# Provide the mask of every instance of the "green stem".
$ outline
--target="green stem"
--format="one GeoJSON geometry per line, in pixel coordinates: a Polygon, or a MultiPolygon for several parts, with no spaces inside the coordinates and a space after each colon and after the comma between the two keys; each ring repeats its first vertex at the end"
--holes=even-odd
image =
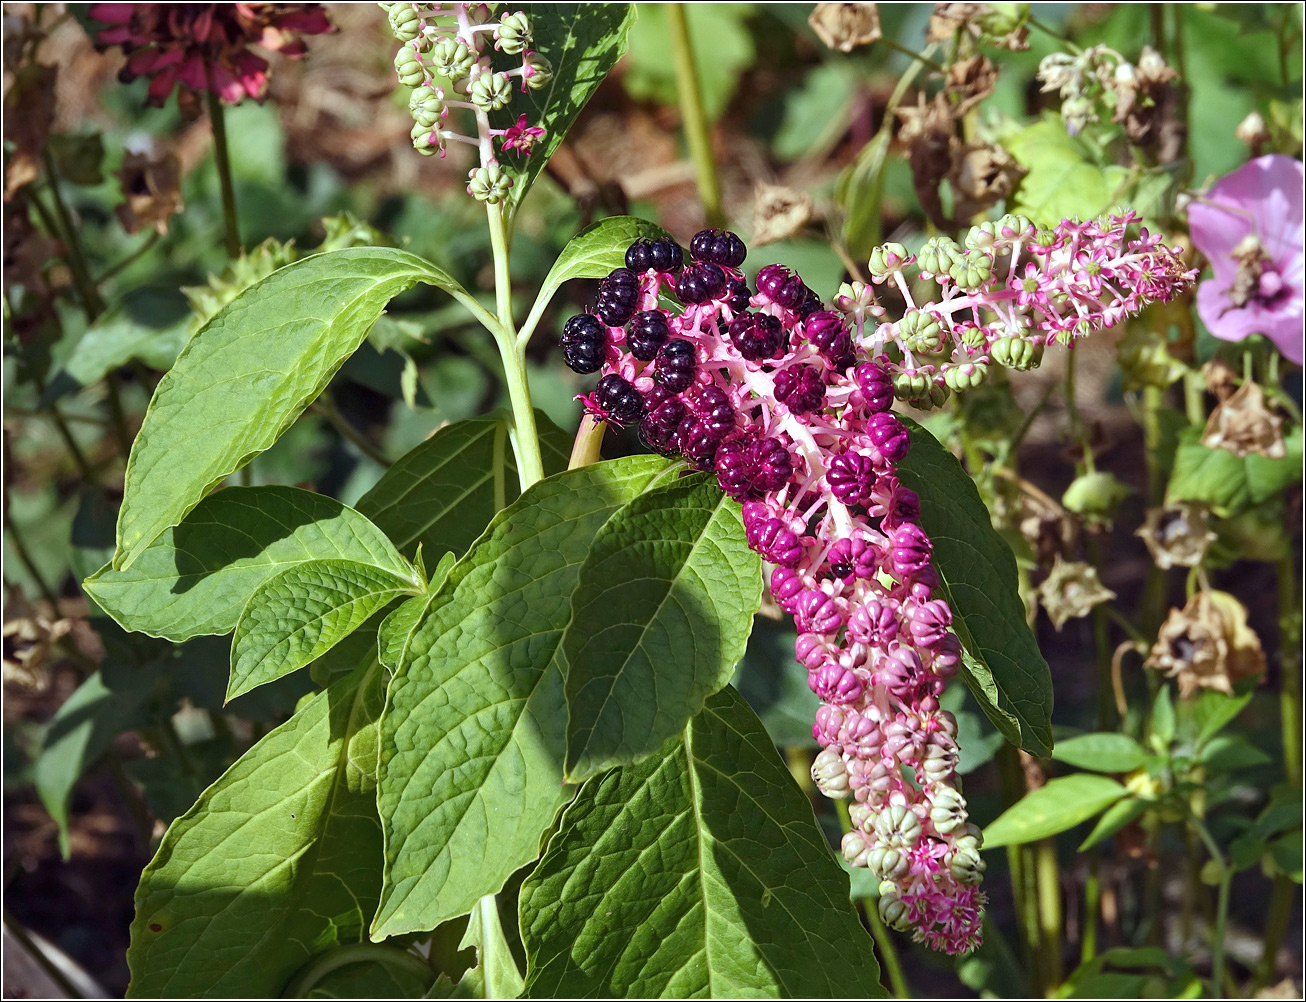
{"type": "Polygon", "coordinates": [[[150,251],[157,243],[160,237],[158,231],[151,231],[147,239],[138,247],[103,273],[96,281],[97,285],[116,275],[150,251]]]}
{"type": "MultiPolygon", "coordinates": [[[[93,322],[104,310],[104,303],[90,275],[77,230],[62,195],[60,184],[52,155],[48,147],[43,152],[47,181],[60,231],[58,235],[64,246],[64,257],[69,266],[71,273],[89,320],[93,322]]],[[[39,200],[32,199],[38,206],[38,213],[42,212],[39,200]]]]}
{"type": "Polygon", "coordinates": [[[1062,915],[1059,872],[1055,839],[1047,838],[1035,843],[1034,850],[1038,875],[1038,910],[1043,954],[1048,974],[1045,991],[1051,995],[1063,980],[1061,931],[1062,927],[1062,915]]]}
{"type": "Polygon", "coordinates": [[[587,413],[582,420],[575,439],[569,463],[568,469],[575,469],[595,463],[599,460],[601,447],[607,423],[587,413]]]}
{"type": "Polygon", "coordinates": [[[1275,881],[1265,930],[1261,956],[1252,985],[1253,992],[1268,985],[1274,978],[1278,953],[1286,939],[1294,901],[1298,892],[1298,885],[1287,876],[1278,876],[1275,881]]]}
{"type": "Polygon", "coordinates": [[[880,37],[875,44],[895,51],[930,68],[943,75],[947,74],[947,68],[924,53],[919,53],[886,37],[880,37]]]}
{"type": "MultiPolygon", "coordinates": [[[[43,599],[50,605],[52,616],[57,619],[59,615],[59,604],[57,595],[47,582],[35,563],[14,523],[9,519],[8,530],[9,540],[24,567],[35,583],[43,599]]],[[[6,510],[8,506],[8,487],[6,483],[6,510]]]]}
{"type": "Polygon", "coordinates": [[[208,106],[211,126],[215,143],[215,160],[219,178],[223,215],[226,250],[228,257],[233,260],[239,257],[242,252],[227,136],[225,125],[225,112],[220,98],[210,90],[208,94],[208,106]]]}
{"type": "MultiPolygon", "coordinates": [[[[1023,970],[1033,975],[1036,982],[1041,981],[1039,931],[1036,895],[1029,890],[1028,881],[1031,861],[1022,845],[1011,845],[1006,847],[1011,887],[1023,953],[1023,970]]],[[[1016,749],[1005,742],[997,752],[1003,807],[1010,807],[1020,800],[1025,790],[1024,778],[1016,749]]]]}
{"type": "Polygon", "coordinates": [[[1300,787],[1303,781],[1302,764],[1302,723],[1300,650],[1301,638],[1301,613],[1300,598],[1297,594],[1297,577],[1293,557],[1289,555],[1277,564],[1280,607],[1280,658],[1282,671],[1280,700],[1283,735],[1283,756],[1285,776],[1290,784],[1300,787]]]}
{"type": "Polygon", "coordinates": [[[1085,883],[1084,896],[1084,929],[1081,941],[1081,964],[1088,963],[1096,957],[1101,902],[1100,859],[1099,853],[1095,849],[1089,863],[1089,871],[1085,883]]]}
{"type": "Polygon", "coordinates": [[[487,203],[487,213],[494,264],[497,311],[497,329],[492,331],[498,344],[512,412],[511,439],[517,464],[522,493],[545,476],[526,369],[525,344],[517,335],[512,310],[509,258],[510,250],[509,236],[502,207],[487,203]]]}
{"type": "Polygon", "coordinates": [[[310,963],[308,967],[289,984],[281,996],[287,998],[307,998],[310,990],[332,972],[350,964],[372,962],[415,974],[424,981],[430,981],[431,970],[421,958],[391,946],[373,943],[359,943],[325,953],[310,963]]]}
{"type": "MultiPolygon", "coordinates": [[[[889,981],[890,994],[896,998],[912,998],[911,993],[891,932],[880,917],[877,901],[864,899],[858,902],[869,922],[873,940],[883,964],[883,970],[889,981]]],[[[845,834],[853,828],[846,799],[835,799],[834,803],[840,820],[841,829],[845,834]]]]}
{"type": "Polygon", "coordinates": [[[1189,823],[1195,829],[1205,845],[1220,874],[1217,896],[1217,909],[1215,927],[1212,939],[1212,988],[1214,997],[1224,997],[1225,942],[1227,929],[1230,893],[1233,870],[1226,863],[1218,844],[1202,820],[1195,815],[1189,815],[1189,823]]]}
{"type": "Polygon", "coordinates": [[[687,145],[695,167],[700,198],[703,204],[708,225],[713,226],[720,225],[724,220],[721,207],[719,183],[714,160],[698,72],[694,59],[684,3],[667,3],[664,7],[673,59],[679,103],[687,145]]]}

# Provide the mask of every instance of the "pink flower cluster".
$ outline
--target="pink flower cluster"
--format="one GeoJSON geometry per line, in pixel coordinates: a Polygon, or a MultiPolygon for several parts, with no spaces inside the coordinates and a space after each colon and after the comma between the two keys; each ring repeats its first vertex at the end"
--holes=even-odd
{"type": "Polygon", "coordinates": [[[595,417],[638,426],[644,442],[659,452],[684,455],[696,468],[714,470],[723,490],[742,501],[747,543],[771,565],[770,592],[799,628],[796,655],[821,703],[812,732],[822,747],[811,772],[825,796],[852,799],[842,851],[852,865],[869,867],[880,879],[879,909],[885,922],[946,953],[964,953],[978,944],[984,904],[980,830],[969,821],[957,774],[956,720],[938,700],[962,655],[948,604],[937,597],[931,542],[919,524],[920,500],[895,474],[910,445],[907,429],[890,411],[896,395],[914,395],[915,376],[941,386],[952,369],[987,364],[1004,338],[1030,345],[1097,329],[1152,300],[1171,297],[1189,280],[1170,252],[1144,233],[1130,239],[1123,215],[1103,224],[1064,223],[1054,231],[1038,231],[1019,219],[991,229],[981,247],[928,247],[919,270],[938,279],[940,299],[917,306],[904,276],[913,259],[898,247],[877,249],[870,266],[877,283],[892,283],[909,306],[901,319],[890,323],[871,286],[844,287],[837,311],[826,310],[798,276],[775,264],[760,270],[753,293],[739,268],[747,252],[734,234],[705,230],[694,238],[688,265],[675,244],[639,241],[600,286],[596,310],[570,318],[563,332],[567,363],[579,371],[604,373],[595,392],[580,399],[595,417]],[[659,305],[667,293],[687,304],[677,313],[659,305]]]}
{"type": "Polygon", "coordinates": [[[228,104],[239,104],[246,96],[261,101],[266,93],[269,65],[266,59],[248,49],[252,45],[293,57],[303,56],[307,48],[298,36],[324,34],[333,28],[321,5],[314,3],[97,3],[90,7],[89,17],[111,26],[97,33],[98,46],[121,46],[129,58],[120,75],[125,83],[144,75],[152,78],[146,103],[161,107],[178,84],[192,94],[211,92],[228,104]]]}

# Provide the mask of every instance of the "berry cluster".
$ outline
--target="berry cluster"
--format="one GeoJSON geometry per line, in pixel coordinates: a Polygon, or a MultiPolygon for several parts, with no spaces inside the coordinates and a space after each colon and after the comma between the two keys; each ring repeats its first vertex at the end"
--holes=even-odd
{"type": "Polygon", "coordinates": [[[528,157],[546,130],[529,126],[525,114],[507,129],[491,129],[488,115],[512,102],[514,78],[520,78],[521,91],[541,89],[553,78],[549,61],[531,49],[531,25],[525,12],[505,13],[494,21],[490,5],[479,3],[383,3],[393,35],[402,43],[394,62],[400,84],[413,88],[408,105],[415,122],[410,134],[415,148],[424,155],[445,154],[447,141],[463,142],[477,147],[481,165],[469,171],[468,193],[482,202],[496,203],[505,198],[514,181],[496,160],[496,143],[501,150],[528,157]],[[476,135],[464,136],[448,125],[450,108],[472,111],[477,125],[476,135]],[[494,69],[492,51],[520,58],[520,65],[506,71],[494,69]],[[450,96],[434,82],[436,77],[450,80],[456,96],[450,96]]]}
{"type": "Polygon", "coordinates": [[[991,227],[991,240],[966,250],[935,241],[926,269],[943,290],[940,303],[915,306],[903,275],[912,258],[893,244],[876,250],[870,265],[877,282],[893,281],[910,304],[902,321],[866,325],[886,315],[869,286],[841,288],[838,310],[828,310],[796,274],[777,264],[760,269],[751,291],[740,269],[747,250],[734,234],[708,229],[692,238],[688,264],[674,243],[639,240],[601,286],[596,309],[567,320],[562,341],[568,365],[580,372],[603,372],[595,392],[579,397],[589,414],[622,425],[637,425],[641,440],[658,453],[682,455],[696,469],[714,471],[722,490],[741,501],[748,544],[770,564],[770,592],[799,628],[796,654],[821,702],[813,731],[821,746],[812,774],[823,794],[853,800],[843,851],[850,864],[869,867],[881,880],[879,908],[886,923],[951,954],[968,951],[978,943],[983,906],[979,828],[969,822],[957,774],[956,719],[938,704],[946,681],[957,672],[961,652],[947,603],[933,596],[938,583],[917,496],[899,482],[895,469],[910,447],[907,428],[889,411],[907,376],[923,374],[939,386],[954,367],[986,365],[1009,339],[1030,345],[1065,328],[1076,334],[1113,322],[1122,312],[1091,297],[1108,293],[1135,309],[1147,298],[1169,298],[1188,280],[1171,253],[1144,234],[1109,255],[1106,244],[1125,242],[1121,216],[1106,228],[1069,223],[1046,235],[1017,219],[991,227]],[[1006,280],[992,277],[1004,252],[1010,259],[1006,280]],[[684,305],[678,312],[660,307],[661,297],[673,295],[684,305]]]}

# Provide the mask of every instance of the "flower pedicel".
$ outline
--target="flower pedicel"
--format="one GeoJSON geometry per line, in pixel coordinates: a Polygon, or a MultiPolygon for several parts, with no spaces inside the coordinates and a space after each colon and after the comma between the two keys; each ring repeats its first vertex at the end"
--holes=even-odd
{"type": "Polygon", "coordinates": [[[601,282],[595,309],[568,319],[561,340],[566,361],[576,372],[601,374],[595,391],[580,398],[591,416],[638,428],[641,439],[656,452],[682,455],[697,469],[714,471],[722,490],[741,501],[747,541],[769,564],[771,592],[798,627],[796,654],[821,702],[812,731],[822,747],[811,772],[828,797],[853,799],[842,850],[850,864],[869,868],[881,879],[879,909],[886,923],[948,953],[968,952],[979,943],[983,904],[980,829],[969,821],[959,778],[956,720],[938,702],[962,655],[948,604],[939,598],[930,540],[919,524],[920,501],[895,475],[911,444],[906,426],[889,411],[896,397],[926,407],[983,380],[992,363],[1023,369],[1036,365],[1045,346],[1109,326],[1153,300],[1169,300],[1193,280],[1172,251],[1123,213],[1101,222],[1066,222],[1046,231],[1015,215],[971,228],[962,245],[936,237],[916,257],[889,243],[870,256],[871,283],[842,285],[831,311],[797,274],[779,265],[765,266],[750,289],[741,270],[747,249],[734,233],[705,229],[691,240],[689,259],[670,241],[636,241],[620,267],[601,282]],[[936,300],[917,303],[906,280],[909,268],[939,287],[936,300]],[[908,307],[895,321],[876,293],[880,285],[897,290],[908,307]],[[683,309],[663,309],[660,296],[676,296],[683,309]]]}

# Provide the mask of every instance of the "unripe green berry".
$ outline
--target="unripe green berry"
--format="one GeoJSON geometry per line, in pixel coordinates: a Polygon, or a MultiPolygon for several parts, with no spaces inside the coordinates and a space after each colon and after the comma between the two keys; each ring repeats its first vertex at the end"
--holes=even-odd
{"type": "Polygon", "coordinates": [[[889,880],[899,880],[908,874],[910,867],[910,858],[893,847],[880,846],[868,852],[866,865],[870,870],[882,879],[889,880]]]}
{"type": "Polygon", "coordinates": [[[981,386],[987,377],[988,368],[986,364],[981,363],[965,363],[947,368],[944,373],[945,384],[953,391],[959,393],[981,386]]]}
{"type": "Polygon", "coordinates": [[[427,75],[418,53],[408,44],[400,48],[396,54],[394,61],[394,67],[400,84],[406,87],[417,87],[425,81],[427,75]]]}
{"type": "Polygon", "coordinates": [[[909,399],[908,403],[920,410],[930,410],[943,405],[952,393],[946,383],[937,381],[931,381],[923,394],[909,399]]]}
{"type": "Polygon", "coordinates": [[[908,931],[910,927],[910,909],[901,899],[899,895],[895,893],[886,894],[882,892],[878,902],[878,910],[881,918],[885,925],[897,931],[904,932],[908,931]]]}
{"type": "Polygon", "coordinates": [[[992,274],[994,260],[990,254],[978,251],[970,251],[954,260],[949,272],[950,277],[961,289],[974,289],[988,281],[992,274]]]}
{"type": "Polygon", "coordinates": [[[913,260],[901,243],[886,243],[873,249],[870,255],[868,263],[868,271],[872,276],[882,279],[900,270],[913,260]]]}
{"type": "Polygon", "coordinates": [[[971,250],[988,251],[996,244],[998,232],[997,224],[987,221],[969,228],[964,238],[965,246],[971,250]]]}
{"type": "Polygon", "coordinates": [[[530,24],[526,14],[519,12],[510,14],[505,13],[494,33],[498,50],[510,55],[518,55],[528,48],[532,40],[530,24]]]}
{"type": "Polygon", "coordinates": [[[512,91],[510,79],[503,73],[482,73],[473,80],[468,90],[468,99],[479,108],[486,111],[496,111],[506,106],[512,100],[512,91]]]}
{"type": "Polygon", "coordinates": [[[893,374],[892,380],[895,397],[901,400],[911,400],[926,394],[930,383],[930,377],[924,373],[913,371],[901,371],[893,374]]]}
{"type": "Polygon", "coordinates": [[[949,855],[948,862],[949,868],[953,876],[961,883],[977,887],[982,881],[987,866],[978,851],[967,848],[968,849],[956,849],[949,855]]]}
{"type": "Polygon", "coordinates": [[[850,794],[847,769],[841,755],[834,748],[826,748],[815,757],[811,770],[813,781],[823,795],[831,799],[846,799],[850,794]]]}
{"type": "Polygon", "coordinates": [[[543,89],[551,83],[553,76],[553,68],[548,59],[536,52],[528,52],[524,57],[524,64],[531,71],[524,76],[524,83],[528,89],[536,91],[543,89]]]}
{"type": "Polygon", "coordinates": [[[863,802],[855,802],[849,805],[849,818],[853,828],[862,829],[870,822],[874,812],[873,808],[863,802]]]}
{"type": "Polygon", "coordinates": [[[432,64],[438,73],[453,83],[468,76],[476,62],[476,53],[462,41],[447,37],[442,37],[435,42],[431,50],[432,64]]]}
{"type": "Polygon", "coordinates": [[[426,128],[433,128],[442,118],[446,109],[444,100],[437,90],[428,86],[422,86],[415,89],[409,99],[409,110],[416,122],[426,128]]]}
{"type": "Polygon", "coordinates": [[[431,156],[438,152],[442,145],[440,137],[437,130],[417,122],[409,132],[415,149],[420,153],[426,156],[431,156]]]}
{"type": "Polygon", "coordinates": [[[1044,347],[1025,338],[1015,337],[997,338],[991,345],[990,356],[995,363],[1020,371],[1027,371],[1037,366],[1041,360],[1044,347]]]}
{"type": "Polygon", "coordinates": [[[841,840],[841,851],[846,861],[852,866],[865,866],[871,850],[869,840],[862,832],[854,830],[846,833],[841,840]]]}
{"type": "Polygon", "coordinates": [[[895,804],[887,807],[880,812],[875,821],[875,832],[885,844],[910,847],[916,844],[922,833],[921,821],[910,808],[902,805],[895,804]]]}
{"type": "Polygon", "coordinates": [[[421,19],[412,3],[393,3],[388,6],[388,20],[392,32],[397,39],[404,43],[409,43],[418,38],[421,26],[421,19]]]}
{"type": "Polygon", "coordinates": [[[498,164],[493,162],[487,166],[473,169],[469,174],[468,193],[480,201],[495,204],[505,198],[513,184],[512,178],[502,170],[498,164]]]}
{"type": "Polygon", "coordinates": [[[926,241],[917,257],[917,262],[922,274],[926,276],[947,275],[960,252],[956,243],[947,237],[933,237],[926,241]]]}
{"type": "Polygon", "coordinates": [[[988,333],[984,328],[975,326],[966,326],[961,328],[960,341],[963,346],[972,350],[977,350],[987,346],[989,337],[988,333]]]}
{"type": "Polygon", "coordinates": [[[909,309],[898,324],[899,332],[906,348],[914,353],[935,353],[941,350],[944,342],[943,328],[936,317],[924,311],[909,309]]]}

